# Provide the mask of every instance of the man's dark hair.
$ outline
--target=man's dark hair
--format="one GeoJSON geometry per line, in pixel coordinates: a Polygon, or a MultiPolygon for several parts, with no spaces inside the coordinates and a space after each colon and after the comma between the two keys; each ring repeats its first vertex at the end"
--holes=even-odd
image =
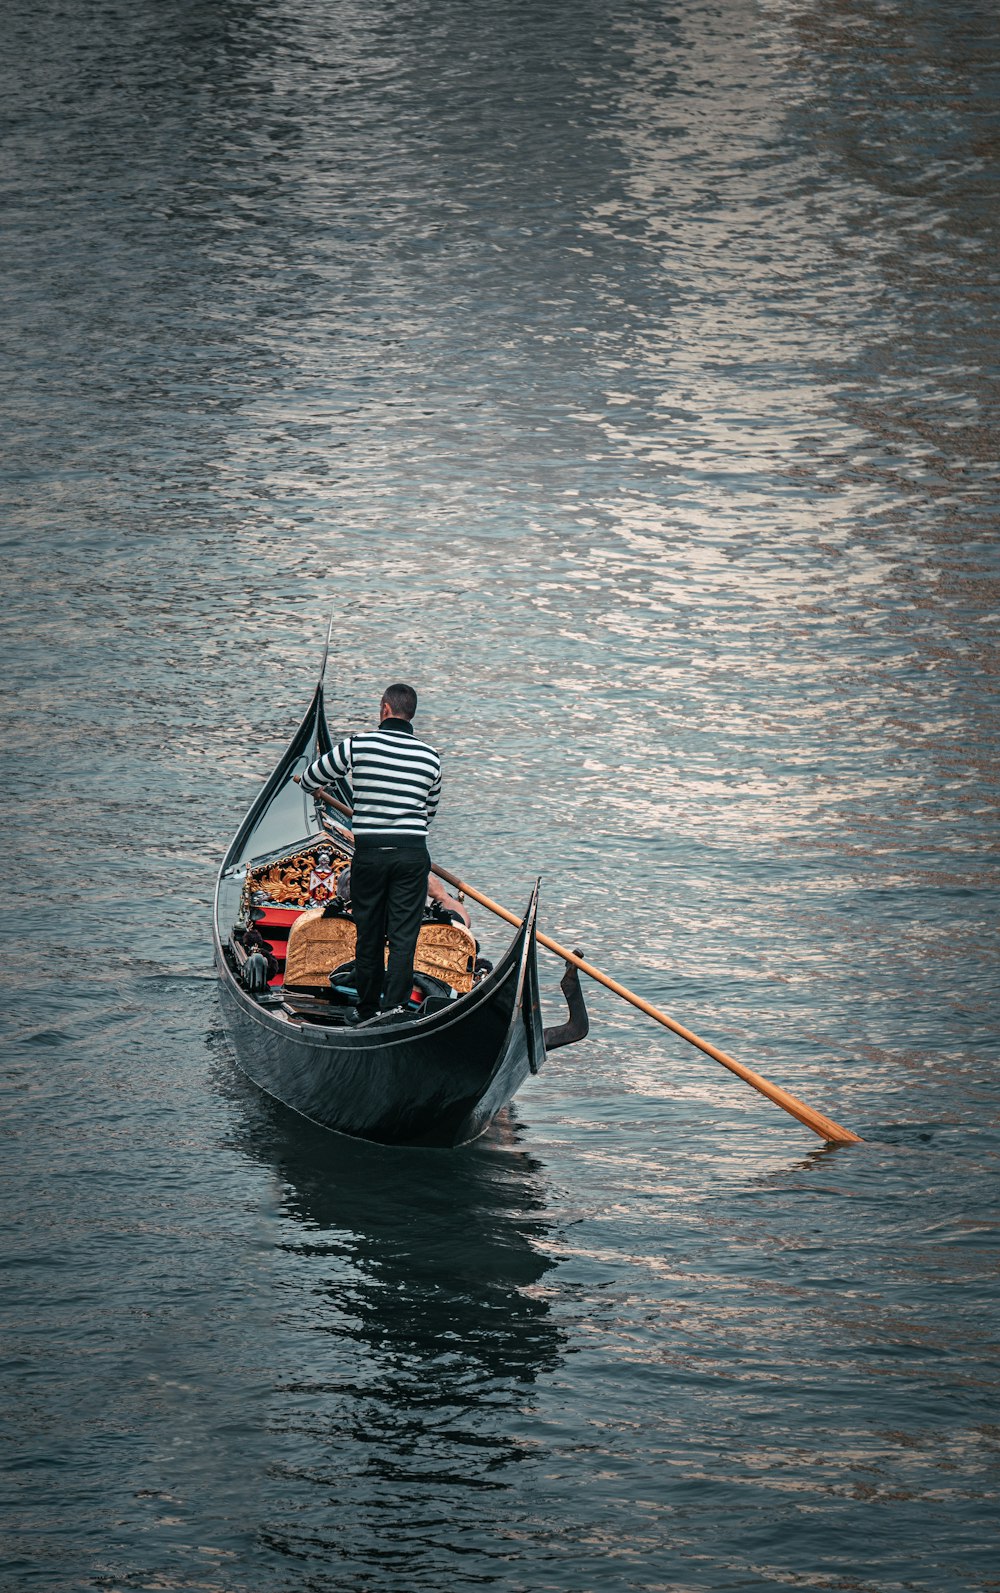
{"type": "Polygon", "coordinates": [[[386,688],[382,700],[390,709],[393,716],[407,721],[412,720],[417,704],[417,693],[412,687],[401,683],[395,683],[386,688]]]}

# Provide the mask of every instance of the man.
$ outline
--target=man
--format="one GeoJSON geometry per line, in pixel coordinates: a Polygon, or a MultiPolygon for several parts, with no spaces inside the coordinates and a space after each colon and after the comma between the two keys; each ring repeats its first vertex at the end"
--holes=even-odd
{"type": "Polygon", "coordinates": [[[389,686],[381,698],[378,730],[347,738],[307,768],[300,781],[305,792],[315,793],[336,776],[346,776],[352,785],[355,852],[351,870],[351,903],[357,931],[356,980],[358,991],[358,1022],[404,1005],[412,988],[413,958],[424,909],[430,863],[426,831],[437,810],[441,785],[440,759],[435,749],[415,737],[411,723],[418,699],[412,687],[399,683],[389,686]],[[389,957],[383,980],[384,947],[388,939],[389,957]]]}

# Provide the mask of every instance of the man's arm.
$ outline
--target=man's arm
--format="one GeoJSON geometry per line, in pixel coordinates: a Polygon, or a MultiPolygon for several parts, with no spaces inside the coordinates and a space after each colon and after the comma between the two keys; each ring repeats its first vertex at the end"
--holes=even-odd
{"type": "Polygon", "coordinates": [[[449,893],[437,877],[432,872],[428,878],[428,895],[448,911],[456,913],[462,917],[467,928],[471,928],[471,917],[465,904],[449,893]]]}
{"type": "Polygon", "coordinates": [[[352,770],[350,737],[339,743],[328,753],[316,760],[303,772],[299,783],[308,794],[316,794],[327,782],[335,779],[339,776],[350,776],[352,770]]]}
{"type": "Polygon", "coordinates": [[[426,803],[426,810],[428,827],[433,820],[439,804],[441,792],[441,776],[440,763],[438,763],[437,773],[428,792],[426,803]]]}

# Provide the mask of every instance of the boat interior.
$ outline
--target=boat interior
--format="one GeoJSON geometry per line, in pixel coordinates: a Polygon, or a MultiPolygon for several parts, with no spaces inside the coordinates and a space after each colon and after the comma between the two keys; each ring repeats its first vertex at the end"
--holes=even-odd
{"type": "MultiPolygon", "coordinates": [[[[349,906],[338,896],[337,883],[351,859],[326,832],[280,854],[247,861],[238,919],[229,933],[226,952],[236,976],[257,1002],[297,1022],[342,1027],[357,998],[354,977],[356,930],[349,906]]],[[[414,961],[414,979],[409,1004],[410,1016],[427,1016],[469,991],[490,970],[490,964],[477,957],[478,945],[470,930],[432,910],[420,931],[414,961]]]]}

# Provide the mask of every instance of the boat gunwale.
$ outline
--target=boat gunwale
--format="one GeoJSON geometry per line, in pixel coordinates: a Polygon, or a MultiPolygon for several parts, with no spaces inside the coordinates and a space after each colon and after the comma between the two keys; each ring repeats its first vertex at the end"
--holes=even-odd
{"type": "MultiPolygon", "coordinates": [[[[345,1040],[350,1037],[350,1049],[356,1049],[360,1040],[362,1049],[385,1049],[389,1046],[440,1033],[471,1014],[500,991],[517,970],[523,960],[520,955],[525,928],[523,924],[490,974],[470,991],[439,1011],[381,1028],[366,1029],[345,1024],[342,1028],[328,1028],[310,1025],[308,1020],[297,1022],[287,1014],[280,1014],[261,1006],[243,986],[229,965],[216,925],[216,966],[240,999],[240,1005],[266,1029],[286,1036],[292,1031],[325,1049],[345,1049],[345,1040]]],[[[338,1010],[331,1004],[331,1012],[338,1010]]]]}

